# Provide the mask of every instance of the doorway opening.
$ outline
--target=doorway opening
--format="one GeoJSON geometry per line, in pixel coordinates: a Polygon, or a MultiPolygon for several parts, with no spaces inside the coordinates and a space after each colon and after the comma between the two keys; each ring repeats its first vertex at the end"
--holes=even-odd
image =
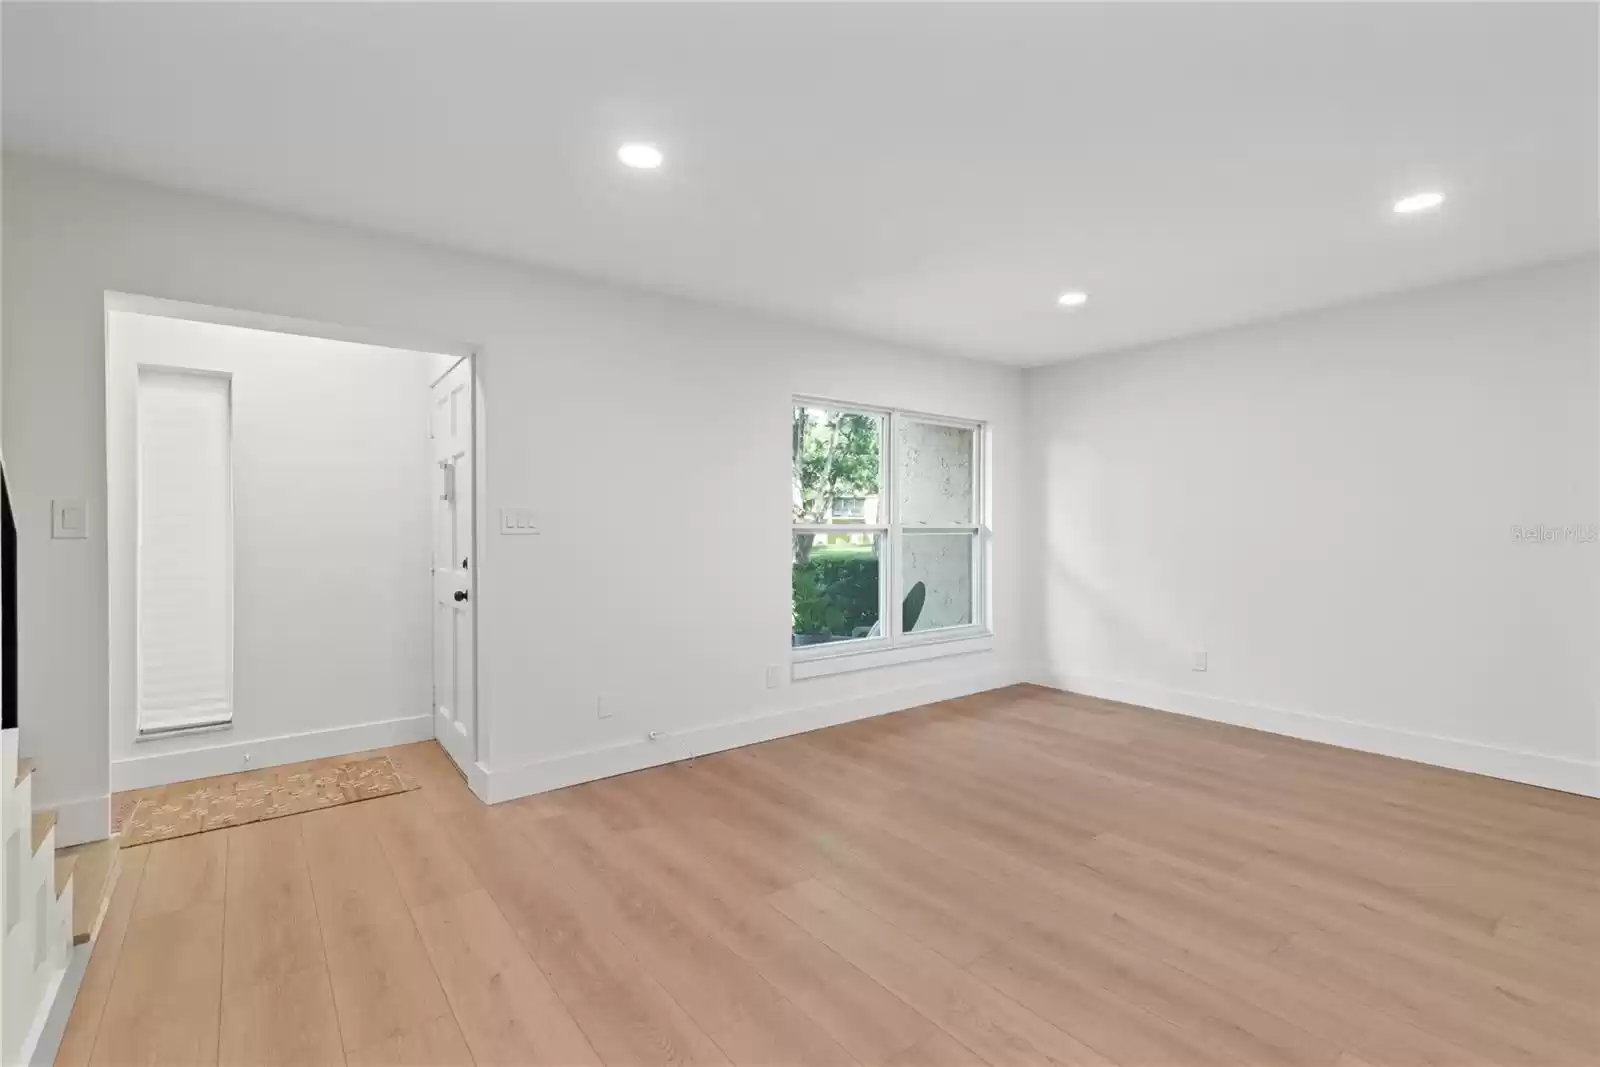
{"type": "Polygon", "coordinates": [[[436,738],[471,785],[482,779],[475,681],[481,425],[475,352],[466,346],[411,341],[338,327],[122,294],[106,294],[107,510],[112,790],[129,791],[436,738]]]}

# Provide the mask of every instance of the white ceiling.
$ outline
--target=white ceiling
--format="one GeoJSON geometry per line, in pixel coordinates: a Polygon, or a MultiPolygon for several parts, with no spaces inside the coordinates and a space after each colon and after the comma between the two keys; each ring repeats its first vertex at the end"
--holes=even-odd
{"type": "Polygon", "coordinates": [[[1032,365],[1597,247],[1597,8],[1591,4],[729,5],[5,4],[2,9],[4,144],[211,194],[977,357],[1032,365]],[[628,138],[658,141],[668,162],[656,173],[625,171],[613,153],[628,138]],[[1440,213],[1402,218],[1388,211],[1394,198],[1428,187],[1449,195],[1440,213]],[[1060,311],[1054,297],[1069,287],[1090,292],[1082,310],[1060,311]]]}

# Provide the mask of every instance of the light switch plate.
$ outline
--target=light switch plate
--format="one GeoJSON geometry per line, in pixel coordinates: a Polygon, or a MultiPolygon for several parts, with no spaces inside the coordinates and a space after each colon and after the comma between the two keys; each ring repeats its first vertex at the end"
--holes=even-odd
{"type": "Polygon", "coordinates": [[[527,508],[502,508],[500,514],[500,534],[505,535],[536,535],[540,533],[532,510],[527,508]]]}
{"type": "Polygon", "coordinates": [[[83,499],[52,499],[52,538],[57,539],[83,539],[87,537],[87,505],[83,499]]]}

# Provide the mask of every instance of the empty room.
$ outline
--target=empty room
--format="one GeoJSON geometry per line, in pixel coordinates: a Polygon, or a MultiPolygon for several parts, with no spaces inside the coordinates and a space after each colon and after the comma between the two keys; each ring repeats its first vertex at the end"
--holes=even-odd
{"type": "Polygon", "coordinates": [[[762,1067],[1460,1067],[1600,1064],[1600,3],[70,3],[0,2],[0,634],[3,1067],[758,1065],[762,1067]]]}

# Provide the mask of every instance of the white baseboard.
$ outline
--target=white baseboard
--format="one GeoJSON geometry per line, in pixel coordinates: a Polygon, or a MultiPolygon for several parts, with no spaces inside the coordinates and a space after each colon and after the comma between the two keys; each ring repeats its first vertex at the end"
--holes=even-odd
{"type": "Polygon", "coordinates": [[[435,735],[432,714],[246,741],[224,742],[227,733],[206,734],[207,739],[217,738],[218,743],[194,747],[194,736],[142,741],[140,747],[151,752],[111,763],[111,790],[117,792],[317,759],[430,739],[435,735]],[[187,746],[171,751],[160,751],[164,744],[187,746]]]}
{"type": "Polygon", "coordinates": [[[110,834],[111,800],[109,793],[53,803],[41,801],[35,804],[36,810],[50,810],[56,814],[56,848],[63,848],[78,844],[105,839],[110,834]]]}
{"type": "Polygon", "coordinates": [[[1503,748],[1454,738],[1418,733],[1325,715],[1247,703],[1143,683],[1045,670],[1034,675],[1040,684],[1077,693],[1338,746],[1588,796],[1600,797],[1600,763],[1503,748]]]}
{"type": "Polygon", "coordinates": [[[690,729],[651,740],[632,741],[489,772],[485,800],[496,803],[581,783],[840,724],[1011,685],[1023,680],[1018,670],[990,666],[946,681],[912,686],[690,729]]]}

